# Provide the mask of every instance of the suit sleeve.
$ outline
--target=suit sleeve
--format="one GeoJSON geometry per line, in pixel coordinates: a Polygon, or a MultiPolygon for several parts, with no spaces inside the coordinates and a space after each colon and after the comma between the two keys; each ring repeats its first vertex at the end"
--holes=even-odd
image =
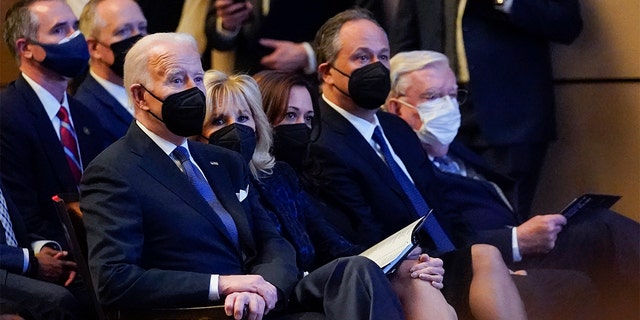
{"type": "Polygon", "coordinates": [[[143,268],[140,264],[144,242],[143,217],[141,206],[127,181],[121,173],[108,166],[104,166],[99,163],[94,163],[85,170],[81,187],[81,208],[83,212],[89,250],[89,263],[94,283],[97,287],[99,298],[103,304],[118,307],[157,307],[179,305],[195,305],[208,303],[208,295],[210,274],[143,268]]]}
{"type": "Polygon", "coordinates": [[[218,32],[216,27],[218,18],[216,10],[213,4],[214,1],[212,0],[209,10],[206,17],[205,26],[205,34],[206,34],[208,43],[215,49],[223,51],[228,51],[234,49],[236,42],[237,37],[230,37],[222,35],[218,32]]]}
{"type": "Polygon", "coordinates": [[[359,186],[357,180],[367,181],[367,179],[358,179],[356,170],[350,168],[348,164],[343,162],[341,157],[328,148],[315,143],[310,146],[309,160],[311,164],[310,169],[305,172],[306,177],[307,189],[316,191],[320,198],[333,205],[339,210],[347,214],[352,226],[355,226],[353,242],[368,247],[378,242],[380,234],[384,234],[382,226],[374,216],[370,205],[362,193],[364,189],[359,186]]]}

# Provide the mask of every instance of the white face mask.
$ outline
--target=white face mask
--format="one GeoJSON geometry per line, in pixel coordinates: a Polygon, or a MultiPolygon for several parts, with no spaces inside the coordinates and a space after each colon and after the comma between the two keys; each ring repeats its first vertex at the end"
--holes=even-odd
{"type": "Polygon", "coordinates": [[[461,117],[457,100],[453,99],[449,96],[445,96],[431,101],[426,101],[416,106],[414,106],[396,98],[397,101],[406,106],[416,109],[422,122],[422,126],[417,132],[418,136],[423,143],[432,145],[436,143],[443,145],[449,145],[454,139],[460,126],[461,117]]]}

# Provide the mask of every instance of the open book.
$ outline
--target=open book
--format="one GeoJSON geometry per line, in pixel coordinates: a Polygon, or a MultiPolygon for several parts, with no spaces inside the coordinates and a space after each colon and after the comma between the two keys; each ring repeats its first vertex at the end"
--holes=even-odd
{"type": "Polygon", "coordinates": [[[373,246],[360,254],[360,255],[371,259],[381,267],[385,274],[392,273],[403,259],[418,245],[416,234],[426,219],[431,213],[431,209],[427,214],[421,217],[412,223],[373,246]]]}

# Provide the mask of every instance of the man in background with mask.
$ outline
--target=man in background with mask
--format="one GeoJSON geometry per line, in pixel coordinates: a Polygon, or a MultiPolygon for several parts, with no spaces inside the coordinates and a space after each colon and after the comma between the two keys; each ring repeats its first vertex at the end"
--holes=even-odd
{"type": "Polygon", "coordinates": [[[77,31],[78,20],[65,2],[61,0],[23,0],[16,3],[8,12],[4,27],[4,39],[19,65],[20,76],[0,94],[0,172],[7,192],[24,218],[31,240],[45,239],[57,241],[65,250],[69,248],[51,197],[61,193],[76,193],[83,169],[106,145],[106,138],[102,128],[93,114],[83,105],[67,95],[66,91],[69,80],[79,74],[86,68],[89,55],[84,36],[77,31]]]}
{"type": "Polygon", "coordinates": [[[322,305],[322,296],[334,282],[354,283],[349,294],[358,298],[349,300],[338,294],[333,295],[334,301],[345,302],[345,317],[351,319],[367,318],[353,314],[369,314],[368,319],[401,318],[399,304],[384,275],[376,265],[363,257],[357,265],[339,262],[328,268],[321,268],[299,281],[294,249],[280,234],[258,202],[258,194],[250,184],[250,169],[238,153],[211,145],[190,141],[186,137],[201,134],[205,114],[204,75],[196,42],[190,35],[174,33],[157,33],[144,37],[131,48],[126,57],[124,79],[130,102],[135,108],[135,118],[124,137],[111,145],[90,164],[82,180],[80,206],[84,214],[89,251],[89,264],[101,303],[113,308],[130,309],[224,304],[226,313],[236,318],[260,319],[272,311],[281,311],[290,297],[303,305],[317,307],[322,305]],[[342,273],[363,266],[378,272],[362,273],[348,280],[342,273]]]}
{"type": "Polygon", "coordinates": [[[579,270],[588,274],[598,286],[602,296],[607,298],[602,318],[630,318],[638,313],[640,262],[640,224],[609,210],[582,214],[572,217],[569,221],[561,214],[536,215],[525,221],[520,221],[516,209],[504,194],[513,186],[512,181],[492,170],[480,157],[454,139],[461,122],[458,102],[464,99],[445,55],[434,51],[410,51],[396,54],[390,61],[392,87],[385,106],[386,110],[401,117],[414,129],[429,157],[437,169],[438,187],[442,189],[449,211],[462,212],[466,222],[479,233],[481,241],[498,247],[508,265],[514,269],[546,268],[579,270]]]}
{"type": "Polygon", "coordinates": [[[133,44],[147,33],[147,22],[136,2],[132,0],[91,0],[85,6],[80,17],[79,29],[86,35],[89,52],[91,57],[89,61],[89,73],[78,88],[74,96],[78,100],[84,104],[97,116],[109,137],[111,143],[123,136],[133,119],[133,106],[129,105],[125,88],[123,86],[123,79],[124,57],[133,44]]]}

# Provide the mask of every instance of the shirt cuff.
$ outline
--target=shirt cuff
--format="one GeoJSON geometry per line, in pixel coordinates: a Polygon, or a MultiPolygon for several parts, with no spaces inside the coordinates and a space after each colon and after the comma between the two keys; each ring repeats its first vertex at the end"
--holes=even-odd
{"type": "Polygon", "coordinates": [[[513,260],[514,262],[518,262],[522,260],[521,253],[520,255],[519,249],[517,235],[517,227],[512,227],[512,250],[513,260]]]}
{"type": "Polygon", "coordinates": [[[209,300],[213,301],[217,301],[220,300],[220,296],[218,291],[219,279],[219,275],[215,274],[212,274],[210,278],[209,293],[209,300]]]}
{"type": "Polygon", "coordinates": [[[236,37],[239,33],[241,27],[239,27],[232,31],[227,30],[223,28],[222,24],[222,20],[219,16],[216,19],[216,32],[222,37],[228,39],[232,39],[236,37]]]}
{"type": "Polygon", "coordinates": [[[30,257],[29,254],[29,250],[26,248],[22,248],[23,252],[23,263],[22,274],[25,274],[28,270],[30,257]]]}
{"type": "Polygon", "coordinates": [[[32,242],[31,245],[34,252],[35,253],[39,253],[43,247],[47,246],[59,251],[61,250],[61,246],[55,241],[49,240],[37,240],[39,241],[32,242]]]}
{"type": "Polygon", "coordinates": [[[498,10],[508,14],[511,12],[511,8],[513,4],[513,0],[503,0],[503,4],[498,6],[495,6],[496,10],[498,10]]]}
{"type": "Polygon", "coordinates": [[[304,69],[304,73],[307,74],[312,74],[316,71],[317,65],[315,54],[315,53],[311,45],[307,42],[302,43],[307,54],[307,65],[304,69]]]}

